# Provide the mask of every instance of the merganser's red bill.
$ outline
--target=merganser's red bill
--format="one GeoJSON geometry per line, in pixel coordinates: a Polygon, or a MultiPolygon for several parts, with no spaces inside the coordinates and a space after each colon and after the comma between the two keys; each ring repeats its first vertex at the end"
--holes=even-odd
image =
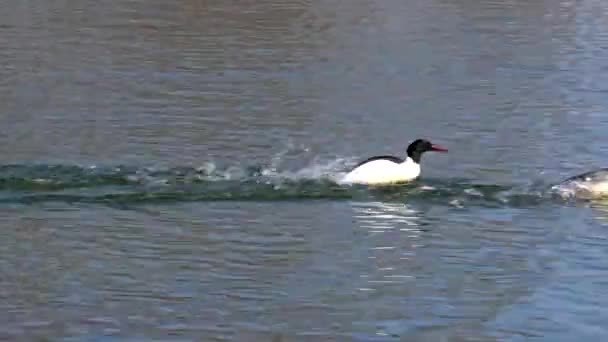
{"type": "Polygon", "coordinates": [[[431,148],[432,151],[443,152],[448,152],[448,150],[440,146],[436,145],[432,145],[431,148]]]}

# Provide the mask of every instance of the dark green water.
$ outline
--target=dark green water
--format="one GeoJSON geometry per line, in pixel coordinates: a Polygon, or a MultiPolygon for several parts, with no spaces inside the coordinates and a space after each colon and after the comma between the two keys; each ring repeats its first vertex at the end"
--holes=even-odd
{"type": "Polygon", "coordinates": [[[549,187],[567,177],[608,165],[608,77],[607,5],[599,1],[338,1],[37,1],[0,1],[0,327],[0,340],[101,341],[438,341],[600,340],[607,335],[608,205],[600,201],[565,201],[553,195],[549,187]],[[449,148],[449,154],[424,155],[422,178],[411,184],[384,189],[340,185],[336,180],[359,160],[376,154],[403,154],[409,141],[422,137],[449,148]]]}
{"type": "Polygon", "coordinates": [[[546,187],[519,189],[519,194],[511,187],[502,185],[476,184],[464,179],[443,180],[439,179],[420,179],[415,182],[387,187],[371,187],[341,184],[340,179],[348,169],[348,165],[335,165],[341,163],[331,163],[324,165],[316,165],[296,171],[283,171],[256,166],[252,166],[241,169],[236,168],[218,169],[211,163],[199,168],[185,167],[163,168],[139,168],[123,166],[110,167],[67,165],[6,165],[0,167],[0,204],[29,204],[51,202],[78,203],[94,203],[125,206],[160,202],[168,205],[194,201],[198,202],[226,200],[231,201],[339,200],[366,200],[373,198],[397,202],[418,200],[425,201],[437,201],[445,205],[459,206],[464,204],[493,205],[532,205],[551,200],[557,201],[558,197],[552,195],[551,189],[546,187]],[[341,167],[340,172],[331,168],[341,167]]]}

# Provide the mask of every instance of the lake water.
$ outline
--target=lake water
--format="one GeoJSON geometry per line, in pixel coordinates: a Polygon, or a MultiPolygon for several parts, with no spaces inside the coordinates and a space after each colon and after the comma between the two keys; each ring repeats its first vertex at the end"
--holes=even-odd
{"type": "Polygon", "coordinates": [[[145,1],[4,0],[0,8],[0,340],[99,341],[449,341],[598,340],[608,336],[608,203],[557,200],[546,189],[563,178],[608,165],[608,3],[600,0],[560,1],[381,0],[145,1]],[[412,184],[390,189],[340,186],[334,181],[359,160],[378,154],[404,155],[408,143],[424,137],[451,150],[448,154],[425,154],[422,178],[412,184]]]}

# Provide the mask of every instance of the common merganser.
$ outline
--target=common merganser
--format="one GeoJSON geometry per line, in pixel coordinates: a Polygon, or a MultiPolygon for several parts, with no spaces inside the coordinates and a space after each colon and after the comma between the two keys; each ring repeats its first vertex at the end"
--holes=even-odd
{"type": "Polygon", "coordinates": [[[435,145],[424,139],[417,139],[408,146],[407,151],[407,156],[405,160],[401,158],[393,156],[377,156],[369,158],[358,164],[342,179],[342,183],[367,184],[371,185],[390,184],[412,181],[417,178],[421,171],[420,164],[420,160],[423,153],[428,151],[447,152],[447,150],[439,146],[435,145]]]}
{"type": "Polygon", "coordinates": [[[557,191],[560,196],[565,197],[575,197],[585,199],[597,199],[605,197],[608,197],[608,168],[604,168],[568,178],[557,185],[553,186],[552,189],[557,191]]]}

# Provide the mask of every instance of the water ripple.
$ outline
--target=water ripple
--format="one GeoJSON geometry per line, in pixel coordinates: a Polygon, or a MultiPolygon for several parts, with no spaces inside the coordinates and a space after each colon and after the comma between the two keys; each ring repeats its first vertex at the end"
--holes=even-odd
{"type": "MultiPolygon", "coordinates": [[[[300,200],[360,200],[368,202],[373,199],[379,203],[410,201],[423,201],[427,203],[439,203],[461,209],[472,206],[492,207],[515,206],[535,206],[552,199],[551,191],[535,188],[528,189],[509,185],[477,184],[465,179],[423,179],[406,185],[381,188],[341,185],[336,182],[343,173],[345,159],[339,159],[320,163],[296,170],[280,170],[273,167],[256,166],[240,167],[231,166],[221,168],[210,162],[200,167],[138,167],[118,166],[114,167],[61,165],[35,165],[17,164],[0,166],[0,204],[29,204],[54,202],[73,203],[96,203],[119,207],[149,203],[167,203],[211,201],[277,201],[300,200]]],[[[383,223],[398,220],[409,226],[417,226],[416,217],[407,215],[407,208],[398,207],[377,209],[367,208],[369,215],[378,214],[373,222],[378,230],[391,229],[383,223]]]]}

